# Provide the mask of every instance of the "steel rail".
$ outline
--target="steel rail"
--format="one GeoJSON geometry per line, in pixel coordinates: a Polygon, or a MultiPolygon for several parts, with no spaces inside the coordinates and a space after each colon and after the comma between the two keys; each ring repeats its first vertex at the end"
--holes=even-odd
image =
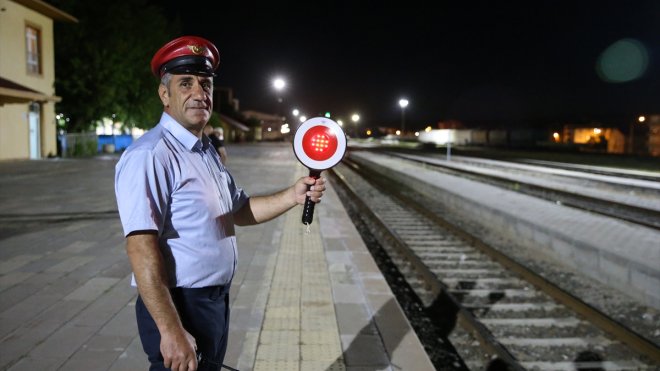
{"type": "Polygon", "coordinates": [[[450,172],[458,174],[467,175],[473,179],[491,184],[525,194],[548,200],[572,207],[619,219],[654,229],[660,230],[660,212],[646,208],[635,206],[574,193],[510,179],[503,176],[485,174],[469,170],[446,166],[437,162],[420,159],[413,159],[388,151],[388,155],[395,156],[409,161],[418,162],[450,172]]]}

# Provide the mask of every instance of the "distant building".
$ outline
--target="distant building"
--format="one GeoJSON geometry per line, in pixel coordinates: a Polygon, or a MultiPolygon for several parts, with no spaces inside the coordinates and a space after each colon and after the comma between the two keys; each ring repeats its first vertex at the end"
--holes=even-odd
{"type": "Polygon", "coordinates": [[[591,150],[595,152],[603,152],[617,154],[622,154],[626,152],[626,139],[624,134],[618,128],[612,127],[605,127],[598,123],[587,125],[564,125],[563,134],[557,141],[564,143],[580,145],[580,149],[591,150]]]}
{"type": "MultiPolygon", "coordinates": [[[[271,114],[251,110],[243,111],[242,114],[246,119],[250,119],[259,120],[260,126],[255,128],[254,137],[255,141],[274,141],[283,140],[287,137],[288,133],[284,133],[283,127],[285,124],[285,118],[277,115],[271,114]]],[[[292,131],[292,128],[288,129],[292,131]]]]}
{"type": "Polygon", "coordinates": [[[78,23],[78,19],[40,0],[3,0],[0,9],[0,41],[2,58],[0,60],[0,160],[11,159],[37,159],[57,155],[57,130],[54,105],[62,99],[55,95],[54,42],[53,21],[78,23]]]}
{"type": "MultiPolygon", "coordinates": [[[[635,120],[627,124],[627,132],[617,127],[604,127],[597,123],[586,125],[565,125],[561,141],[564,143],[571,143],[578,144],[582,149],[606,152],[616,154],[630,154],[646,156],[650,155],[655,157],[660,156],[660,114],[640,116],[635,120]]],[[[625,128],[626,124],[621,127],[625,128]]]]}
{"type": "Polygon", "coordinates": [[[629,143],[629,152],[635,154],[649,154],[652,156],[656,157],[660,156],[660,114],[649,115],[639,116],[636,122],[630,124],[629,143]]]}
{"type": "Polygon", "coordinates": [[[241,142],[245,141],[250,130],[248,126],[241,122],[233,118],[223,114],[219,114],[220,121],[224,131],[224,140],[229,143],[233,142],[234,143],[241,142]]]}

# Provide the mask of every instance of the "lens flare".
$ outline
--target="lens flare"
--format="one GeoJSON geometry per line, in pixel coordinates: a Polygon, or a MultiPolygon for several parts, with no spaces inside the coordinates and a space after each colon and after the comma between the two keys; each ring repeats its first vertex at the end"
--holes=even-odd
{"type": "Polygon", "coordinates": [[[621,39],[609,46],[598,58],[596,69],[599,76],[603,81],[613,83],[622,83],[632,81],[641,77],[646,71],[649,59],[647,50],[643,44],[637,40],[633,39],[621,39]]]}

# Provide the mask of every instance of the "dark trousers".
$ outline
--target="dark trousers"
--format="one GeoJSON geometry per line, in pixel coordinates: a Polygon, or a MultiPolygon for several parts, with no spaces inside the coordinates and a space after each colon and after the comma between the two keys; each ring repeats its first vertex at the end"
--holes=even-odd
{"type": "MultiPolygon", "coordinates": [[[[229,315],[229,285],[200,288],[175,288],[170,290],[174,302],[176,306],[184,328],[195,338],[198,351],[198,371],[217,371],[221,369],[227,346],[229,315]]],[[[150,371],[164,371],[169,369],[164,367],[164,360],[160,350],[160,334],[154,321],[139,295],[136,304],[136,314],[139,333],[143,348],[151,364],[150,371]]]]}

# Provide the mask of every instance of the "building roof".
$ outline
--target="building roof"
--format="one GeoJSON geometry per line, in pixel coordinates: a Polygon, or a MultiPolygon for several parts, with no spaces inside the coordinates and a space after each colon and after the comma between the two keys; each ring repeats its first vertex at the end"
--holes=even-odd
{"type": "Polygon", "coordinates": [[[56,96],[51,96],[24,86],[6,79],[0,77],[0,105],[15,103],[28,103],[32,101],[38,101],[42,102],[45,101],[60,102],[62,97],[56,96]]]}
{"type": "Polygon", "coordinates": [[[226,115],[219,113],[219,116],[221,120],[234,127],[240,130],[245,132],[249,131],[249,127],[235,119],[232,118],[226,115]]]}
{"type": "Polygon", "coordinates": [[[252,110],[247,110],[242,112],[242,114],[246,117],[250,118],[254,118],[265,122],[279,122],[279,123],[283,122],[284,118],[278,115],[267,113],[260,112],[252,110]]]}
{"type": "Polygon", "coordinates": [[[67,13],[43,1],[39,0],[13,0],[13,1],[22,5],[37,12],[47,16],[54,20],[59,21],[65,22],[78,23],[78,19],[67,13]]]}

